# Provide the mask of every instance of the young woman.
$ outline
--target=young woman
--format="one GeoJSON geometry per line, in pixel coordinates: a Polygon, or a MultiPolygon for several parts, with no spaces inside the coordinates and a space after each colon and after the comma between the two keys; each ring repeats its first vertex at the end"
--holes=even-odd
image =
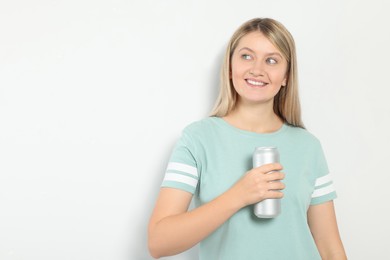
{"type": "Polygon", "coordinates": [[[301,120],[298,93],[296,57],[293,38],[283,25],[271,18],[249,20],[236,31],[229,42],[221,75],[220,93],[211,116],[186,127],[171,156],[156,205],[149,224],[149,247],[151,255],[156,258],[180,253],[200,243],[200,259],[215,260],[220,259],[249,260],[260,259],[285,260],[346,259],[336,221],[333,200],[336,196],[319,141],[305,129],[301,120]],[[252,169],[251,160],[252,152],[259,146],[276,146],[280,152],[281,163],[268,164],[252,169]],[[271,219],[257,218],[253,213],[253,204],[269,198],[281,198],[282,210],[280,215],[271,219]],[[193,196],[196,204],[195,210],[187,211],[193,196]]]}

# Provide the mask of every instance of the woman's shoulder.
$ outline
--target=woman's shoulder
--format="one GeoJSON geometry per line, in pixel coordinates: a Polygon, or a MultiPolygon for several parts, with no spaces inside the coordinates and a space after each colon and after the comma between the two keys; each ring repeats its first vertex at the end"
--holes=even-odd
{"type": "Polygon", "coordinates": [[[301,142],[310,143],[314,145],[320,145],[320,141],[319,138],[308,130],[304,128],[292,126],[288,125],[290,137],[296,139],[296,140],[301,142]]]}
{"type": "Polygon", "coordinates": [[[188,133],[202,133],[207,132],[216,127],[214,126],[217,124],[218,118],[214,117],[207,117],[196,121],[194,121],[189,124],[184,128],[183,132],[188,133]]]}

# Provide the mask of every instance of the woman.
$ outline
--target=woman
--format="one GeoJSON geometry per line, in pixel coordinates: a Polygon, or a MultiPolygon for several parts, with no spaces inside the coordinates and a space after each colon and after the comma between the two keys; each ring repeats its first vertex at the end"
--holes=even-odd
{"type": "Polygon", "coordinates": [[[159,196],[149,224],[149,247],[151,255],[156,258],[180,253],[200,243],[200,259],[246,259],[298,259],[346,259],[337,226],[333,203],[336,196],[319,140],[305,130],[301,120],[297,84],[295,44],[292,37],[285,27],[275,20],[258,18],[248,21],[236,31],[229,42],[221,75],[220,93],[211,116],[186,127],[171,156],[159,196]],[[281,163],[268,164],[252,169],[251,156],[257,146],[276,146],[280,152],[281,163]],[[257,218],[253,213],[253,204],[269,198],[282,198],[282,214],[272,219],[257,218]],[[196,204],[195,210],[187,211],[193,196],[196,204]]]}

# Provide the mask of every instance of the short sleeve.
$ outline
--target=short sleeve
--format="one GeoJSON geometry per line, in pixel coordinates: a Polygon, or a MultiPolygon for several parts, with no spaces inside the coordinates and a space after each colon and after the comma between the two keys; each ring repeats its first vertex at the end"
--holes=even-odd
{"type": "Polygon", "coordinates": [[[181,137],[175,146],[172,153],[170,158],[168,164],[163,181],[161,187],[177,188],[194,194],[196,190],[198,183],[199,177],[197,165],[196,161],[193,154],[194,150],[194,146],[192,145],[191,138],[184,132],[181,137]]]}
{"type": "Polygon", "coordinates": [[[315,175],[314,180],[314,190],[312,194],[311,199],[310,205],[315,205],[330,201],[336,198],[337,196],[331,174],[329,172],[327,162],[322,148],[319,142],[314,154],[315,158],[314,159],[315,162],[313,171],[315,175]]]}

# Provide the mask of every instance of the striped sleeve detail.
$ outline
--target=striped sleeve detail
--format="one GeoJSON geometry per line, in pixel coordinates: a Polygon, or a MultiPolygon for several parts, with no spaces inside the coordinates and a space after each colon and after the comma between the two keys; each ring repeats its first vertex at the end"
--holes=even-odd
{"type": "Polygon", "coordinates": [[[194,193],[196,189],[198,183],[199,177],[197,168],[193,166],[181,163],[175,162],[169,162],[162,185],[162,187],[168,187],[181,189],[189,192],[194,193]]]}
{"type": "Polygon", "coordinates": [[[181,163],[174,162],[170,162],[168,165],[167,169],[167,173],[169,171],[178,171],[187,173],[197,178],[198,176],[197,168],[192,166],[181,163]]]}
{"type": "Polygon", "coordinates": [[[327,174],[327,175],[320,177],[316,179],[315,184],[314,190],[312,194],[312,198],[316,198],[327,195],[333,192],[335,192],[335,190],[332,179],[330,174],[327,174]]]}
{"type": "Polygon", "coordinates": [[[315,187],[321,186],[332,181],[331,175],[329,174],[326,175],[318,178],[317,178],[315,183],[315,187]]]}

